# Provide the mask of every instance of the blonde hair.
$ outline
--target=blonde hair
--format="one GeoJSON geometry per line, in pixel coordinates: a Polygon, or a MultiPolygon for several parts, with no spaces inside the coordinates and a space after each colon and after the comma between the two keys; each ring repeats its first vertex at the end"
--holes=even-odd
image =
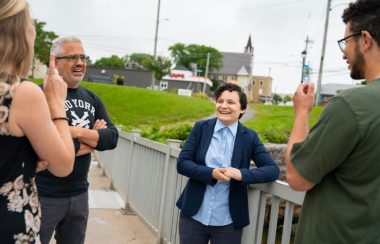
{"type": "Polygon", "coordinates": [[[29,46],[26,35],[26,28],[28,19],[28,4],[26,0],[0,0],[0,44],[0,73],[3,73],[4,67],[10,67],[10,76],[26,76],[32,63],[33,55],[33,49],[29,46]]]}
{"type": "Polygon", "coordinates": [[[27,5],[27,2],[24,0],[11,0],[7,1],[3,1],[3,3],[0,3],[0,20],[10,17],[18,13],[23,10],[24,10],[27,5]]]}
{"type": "Polygon", "coordinates": [[[9,108],[2,104],[8,99],[12,98],[20,81],[20,77],[25,77],[27,74],[32,63],[33,55],[33,50],[27,40],[26,29],[28,18],[28,14],[29,6],[26,0],[0,0],[0,82],[0,135],[9,135],[7,121],[8,120],[9,108]]]}

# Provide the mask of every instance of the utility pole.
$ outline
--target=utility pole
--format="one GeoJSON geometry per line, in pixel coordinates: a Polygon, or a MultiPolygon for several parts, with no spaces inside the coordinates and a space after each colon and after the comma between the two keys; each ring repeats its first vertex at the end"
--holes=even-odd
{"type": "Polygon", "coordinates": [[[331,3],[331,0],[328,0],[327,4],[326,17],[324,33],[322,50],[320,64],[318,77],[317,86],[317,88],[315,102],[316,107],[319,103],[320,96],[321,84],[323,69],[324,58],[325,56],[326,42],[328,30],[329,19],[329,15],[331,3]]]}
{"type": "Polygon", "coordinates": [[[210,52],[208,52],[207,55],[206,69],[205,73],[205,77],[203,87],[203,95],[205,92],[207,79],[209,66],[210,54],[210,52]]]}
{"type": "MultiPolygon", "coordinates": [[[[158,0],[157,14],[156,23],[155,35],[154,44],[154,51],[153,53],[154,59],[156,62],[157,49],[158,33],[159,25],[160,9],[160,1],[162,0],[158,0]]],[[[154,90],[155,84],[155,78],[153,72],[152,73],[152,83],[151,81],[152,90],[154,90]]]]}

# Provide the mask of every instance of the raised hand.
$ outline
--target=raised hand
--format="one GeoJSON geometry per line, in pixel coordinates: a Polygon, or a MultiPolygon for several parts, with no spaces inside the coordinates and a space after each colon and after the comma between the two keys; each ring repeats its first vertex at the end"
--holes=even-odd
{"type": "Polygon", "coordinates": [[[314,93],[315,87],[313,83],[304,83],[299,85],[293,97],[294,108],[296,115],[300,113],[308,113],[312,110],[314,102],[314,93]]]}
{"type": "Polygon", "coordinates": [[[55,55],[50,55],[49,67],[48,72],[44,80],[44,84],[43,85],[45,96],[49,105],[50,111],[52,117],[65,117],[64,104],[67,94],[67,85],[59,74],[56,68],[55,63],[55,55]]]}

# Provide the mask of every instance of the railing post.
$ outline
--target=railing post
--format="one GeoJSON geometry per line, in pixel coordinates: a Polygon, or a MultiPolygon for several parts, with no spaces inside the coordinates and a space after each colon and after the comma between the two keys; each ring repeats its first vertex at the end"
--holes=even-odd
{"type": "Polygon", "coordinates": [[[182,141],[180,140],[172,139],[168,139],[168,143],[170,147],[174,148],[178,148],[176,149],[180,148],[180,145],[182,141]]]}
{"type": "Polygon", "coordinates": [[[133,137],[140,137],[141,135],[141,130],[135,129],[133,129],[132,132],[133,137]]]}
{"type": "Polygon", "coordinates": [[[163,179],[163,183],[161,192],[161,196],[159,213],[158,232],[158,237],[157,244],[161,244],[162,230],[162,224],[163,220],[164,208],[166,192],[166,188],[168,173],[168,169],[171,151],[171,148],[179,148],[180,146],[181,141],[180,140],[168,139],[169,144],[167,153],[165,157],[165,162],[163,179]]]}
{"type": "Polygon", "coordinates": [[[133,158],[134,142],[135,142],[137,137],[140,137],[141,133],[141,131],[139,130],[132,130],[132,138],[131,140],[130,151],[129,166],[127,172],[126,195],[126,197],[125,206],[123,210],[123,214],[132,215],[134,214],[132,210],[130,209],[129,204],[129,196],[130,192],[129,188],[131,180],[133,160],[133,158]]]}

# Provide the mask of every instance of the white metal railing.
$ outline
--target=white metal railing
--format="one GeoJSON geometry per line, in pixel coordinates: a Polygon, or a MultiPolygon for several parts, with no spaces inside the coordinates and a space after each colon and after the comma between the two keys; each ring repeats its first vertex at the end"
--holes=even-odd
{"type": "MultiPolygon", "coordinates": [[[[110,151],[96,152],[98,160],[107,176],[111,181],[113,186],[120,194],[126,203],[126,207],[130,209],[143,219],[158,237],[158,242],[175,244],[179,244],[178,229],[179,210],[175,207],[175,203],[186,183],[187,178],[177,173],[176,168],[176,162],[180,152],[179,141],[174,140],[167,145],[141,138],[138,133],[128,134],[120,131],[117,149],[110,151]]],[[[295,204],[302,205],[305,192],[294,192],[285,182],[277,181],[272,183],[251,185],[248,192],[250,219],[251,224],[244,228],[242,244],[261,244],[265,236],[269,244],[275,243],[278,224],[279,210],[283,211],[284,221],[282,227],[282,234],[276,238],[281,240],[281,244],[286,244],[290,242],[294,208],[295,204]],[[269,218],[269,227],[266,228],[267,236],[263,235],[265,220],[269,218]],[[270,208],[270,216],[267,216],[270,208]]]]}

